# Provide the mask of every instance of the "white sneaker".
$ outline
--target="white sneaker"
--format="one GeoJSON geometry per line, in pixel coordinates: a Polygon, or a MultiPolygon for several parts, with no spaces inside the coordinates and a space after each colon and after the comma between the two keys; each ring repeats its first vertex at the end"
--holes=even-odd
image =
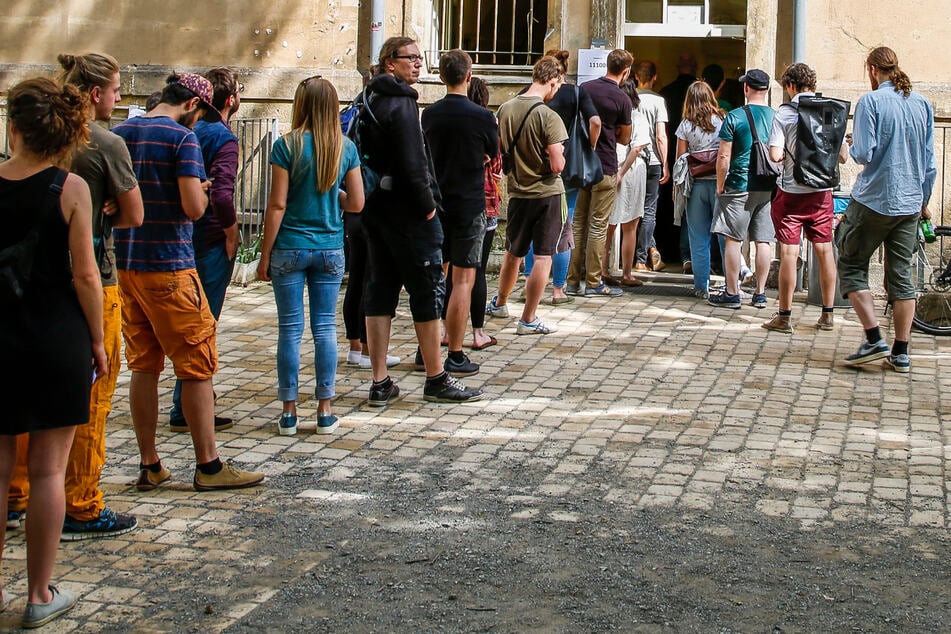
{"type": "Polygon", "coordinates": [[[526,322],[519,320],[517,324],[516,335],[548,334],[556,332],[556,328],[547,326],[537,318],[530,322],[526,322]]]}
{"type": "Polygon", "coordinates": [[[346,361],[347,365],[356,366],[360,365],[360,360],[362,355],[360,350],[349,350],[346,361]]]}
{"type": "Polygon", "coordinates": [[[496,305],[497,296],[494,296],[488,303],[485,310],[485,314],[491,317],[502,318],[509,318],[509,313],[507,304],[500,306],[496,305]]]}
{"type": "MultiPolygon", "coordinates": [[[[358,364],[361,369],[372,369],[371,360],[369,355],[361,355],[358,364]]],[[[393,355],[386,355],[386,367],[392,367],[400,363],[401,358],[393,355]]]]}

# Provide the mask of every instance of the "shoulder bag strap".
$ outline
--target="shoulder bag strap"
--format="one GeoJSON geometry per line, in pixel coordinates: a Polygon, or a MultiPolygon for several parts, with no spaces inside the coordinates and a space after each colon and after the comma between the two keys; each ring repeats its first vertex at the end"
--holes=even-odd
{"type": "Polygon", "coordinates": [[[751,113],[750,106],[747,105],[742,107],[747,116],[750,125],[751,131],[752,136],[754,143],[758,143],[759,139],[755,125],[755,122],[751,113]]]}
{"type": "Polygon", "coordinates": [[[509,148],[511,152],[515,152],[517,149],[517,142],[527,121],[531,114],[535,109],[544,104],[540,102],[532,105],[521,122],[510,144],[509,148]]]}

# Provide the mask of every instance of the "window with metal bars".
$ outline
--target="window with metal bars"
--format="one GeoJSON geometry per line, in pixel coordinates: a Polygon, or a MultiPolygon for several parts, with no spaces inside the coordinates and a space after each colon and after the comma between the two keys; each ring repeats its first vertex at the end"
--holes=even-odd
{"type": "Polygon", "coordinates": [[[547,26],[548,0],[436,0],[439,53],[459,47],[469,53],[475,65],[519,69],[532,66],[543,54],[544,42],[547,26]]]}

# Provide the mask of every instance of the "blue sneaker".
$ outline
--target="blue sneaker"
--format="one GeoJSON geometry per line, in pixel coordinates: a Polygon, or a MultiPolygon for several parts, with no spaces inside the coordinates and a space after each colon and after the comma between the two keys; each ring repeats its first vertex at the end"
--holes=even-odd
{"type": "Polygon", "coordinates": [[[765,293],[753,293],[751,301],[751,305],[756,308],[761,309],[767,307],[767,297],[765,293]]]}
{"type": "Polygon", "coordinates": [[[331,434],[339,427],[339,421],[337,417],[331,414],[329,415],[318,415],[317,427],[316,431],[320,434],[331,434]]]}
{"type": "MultiPolygon", "coordinates": [[[[890,348],[884,339],[880,339],[874,343],[863,342],[855,354],[847,356],[843,363],[848,366],[855,366],[877,360],[889,356],[890,352],[890,348]]],[[[895,355],[898,356],[905,356],[907,360],[907,355],[895,355]]]]}
{"type": "Polygon", "coordinates": [[[885,363],[894,369],[894,371],[901,373],[910,373],[910,357],[906,354],[898,354],[896,355],[889,355],[885,357],[885,363]]]}
{"type": "Polygon", "coordinates": [[[485,310],[485,314],[491,317],[500,318],[509,318],[509,313],[507,304],[500,306],[496,304],[498,297],[494,296],[488,303],[485,310]]]}
{"type": "Polygon", "coordinates": [[[741,296],[738,294],[731,294],[724,290],[716,294],[710,295],[707,300],[708,304],[717,307],[735,309],[739,309],[741,306],[741,296]]]}
{"type": "Polygon", "coordinates": [[[6,528],[9,530],[14,530],[20,528],[22,522],[26,520],[26,510],[20,511],[9,510],[6,521],[6,528]]]}
{"type": "Polygon", "coordinates": [[[283,413],[279,420],[279,434],[283,436],[291,436],[296,434],[297,430],[297,417],[295,414],[287,413],[283,413]]]}
{"type": "Polygon", "coordinates": [[[61,541],[77,541],[96,538],[112,537],[127,533],[135,529],[138,523],[134,516],[118,514],[108,508],[104,508],[98,518],[88,521],[76,520],[66,514],[61,535],[61,541]]]}
{"type": "Polygon", "coordinates": [[[579,296],[582,294],[580,286],[572,285],[567,283],[564,288],[565,294],[568,296],[579,296]]]}

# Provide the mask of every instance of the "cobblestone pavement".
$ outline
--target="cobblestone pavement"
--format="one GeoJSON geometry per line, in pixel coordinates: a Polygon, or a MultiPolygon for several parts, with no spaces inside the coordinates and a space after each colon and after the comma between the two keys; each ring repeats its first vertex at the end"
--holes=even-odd
{"type": "MultiPolygon", "coordinates": [[[[365,406],[370,372],[346,366],[341,321],[336,409],[342,424],[335,435],[313,434],[317,401],[306,395],[299,408],[305,424],[294,438],[276,434],[276,316],[269,284],[230,289],[219,331],[220,371],[216,378],[219,411],[239,421],[218,437],[222,457],[268,473],[264,487],[237,492],[196,493],[191,487],[193,456],[188,436],[160,429],[160,452],[173,473],[172,483],[147,494],[134,490],[137,455],[128,406],[128,372],[121,377],[108,430],[109,460],[102,478],[108,505],[139,517],[140,529],[114,539],[62,543],[54,579],[82,596],[79,605],[47,631],[478,630],[596,631],[605,629],[766,631],[779,624],[791,632],[789,614],[831,598],[818,589],[792,600],[756,597],[756,562],[740,561],[833,535],[838,558],[797,546],[784,556],[791,570],[819,577],[831,559],[874,558],[861,576],[899,587],[897,567],[873,562],[891,543],[911,569],[943,571],[943,581],[931,580],[942,604],[933,624],[912,595],[894,608],[909,620],[858,622],[859,630],[940,624],[949,607],[946,561],[951,457],[951,341],[913,334],[911,375],[898,375],[876,362],[855,370],[840,363],[861,341],[862,330],[851,311],[837,310],[835,331],[815,331],[817,307],[794,304],[795,335],[769,333],[759,326],[775,309],[716,310],[700,299],[629,294],[620,299],[580,298],[568,306],[540,306],[539,315],[560,330],[550,336],[515,336],[513,319],[486,323],[501,345],[471,355],[483,371],[464,381],[487,391],[485,401],[458,406],[423,402],[422,376],[411,369],[415,344],[405,303],[396,318],[391,351],[405,360],[391,371],[404,396],[382,412],[365,406]],[[659,561],[668,547],[690,556],[714,569],[676,586],[684,568],[650,563],[655,542],[659,561]],[[749,573],[747,593],[717,575],[735,558],[749,573]],[[684,542],[637,537],[638,527],[671,528],[684,542]],[[464,563],[481,552],[511,553],[510,563],[464,563]],[[749,525],[751,544],[726,549],[708,540],[725,536],[739,543],[749,525]],[[673,596],[696,597],[690,609],[662,603],[673,596]],[[591,583],[603,585],[605,605],[591,591],[591,583]],[[650,600],[673,607],[651,615],[650,600]],[[572,566],[588,581],[569,584],[572,566]],[[632,554],[611,550],[640,542],[632,554]],[[780,532],[757,538],[762,526],[780,532]]],[[[13,604],[0,618],[0,629],[15,628],[26,592],[24,531],[8,533],[2,579],[13,604]]],[[[302,395],[314,393],[313,352],[308,333],[303,344],[302,395]]],[[[159,388],[163,417],[171,403],[172,377],[168,369],[159,388]]],[[[848,610],[840,588],[830,610],[848,610]]],[[[887,597],[868,596],[868,605],[890,603],[887,597]]],[[[842,611],[839,628],[857,616],[842,611]]]]}

